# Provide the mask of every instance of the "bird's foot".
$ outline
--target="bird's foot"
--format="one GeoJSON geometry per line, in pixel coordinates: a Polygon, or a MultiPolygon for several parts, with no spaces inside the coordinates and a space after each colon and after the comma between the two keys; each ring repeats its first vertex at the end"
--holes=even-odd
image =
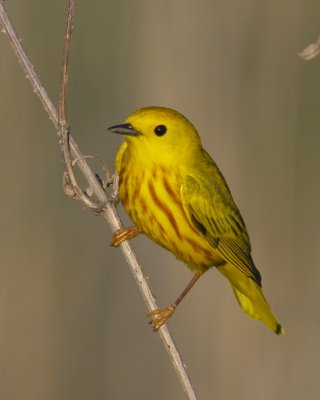
{"type": "Polygon", "coordinates": [[[152,325],[153,331],[157,331],[173,314],[175,310],[176,306],[177,305],[172,305],[163,309],[157,309],[147,313],[145,317],[151,317],[155,316],[156,318],[148,323],[152,325]]]}
{"type": "Polygon", "coordinates": [[[138,227],[133,226],[131,227],[125,227],[118,230],[113,233],[112,238],[111,245],[117,247],[123,242],[131,239],[138,235],[140,231],[138,227]]]}

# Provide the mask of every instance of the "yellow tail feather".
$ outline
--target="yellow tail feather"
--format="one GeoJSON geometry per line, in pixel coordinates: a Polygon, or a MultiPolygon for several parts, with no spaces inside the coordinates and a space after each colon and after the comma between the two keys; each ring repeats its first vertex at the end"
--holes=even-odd
{"type": "Polygon", "coordinates": [[[252,279],[243,275],[236,268],[229,264],[224,265],[226,266],[216,268],[229,280],[229,281],[241,307],[246,314],[253,318],[261,321],[277,334],[284,334],[285,332],[283,328],[273,313],[264,296],[261,287],[252,279]]]}
{"type": "Polygon", "coordinates": [[[248,297],[240,292],[236,288],[232,287],[239,303],[244,312],[251,317],[255,319],[260,320],[277,334],[283,334],[285,333],[283,328],[274,315],[271,310],[267,302],[262,293],[261,289],[257,287],[257,298],[253,301],[248,297]]]}

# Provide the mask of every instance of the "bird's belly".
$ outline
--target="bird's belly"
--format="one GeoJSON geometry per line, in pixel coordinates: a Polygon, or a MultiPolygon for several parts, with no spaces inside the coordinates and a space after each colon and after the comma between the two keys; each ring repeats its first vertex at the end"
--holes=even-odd
{"type": "Polygon", "coordinates": [[[224,261],[216,253],[214,249],[206,240],[196,228],[191,225],[185,212],[180,194],[180,187],[175,180],[171,181],[167,174],[145,177],[129,174],[131,175],[120,177],[119,191],[119,195],[125,209],[135,224],[144,233],[151,239],[174,254],[177,258],[183,260],[193,271],[203,272],[210,267],[221,264],[224,261]]]}

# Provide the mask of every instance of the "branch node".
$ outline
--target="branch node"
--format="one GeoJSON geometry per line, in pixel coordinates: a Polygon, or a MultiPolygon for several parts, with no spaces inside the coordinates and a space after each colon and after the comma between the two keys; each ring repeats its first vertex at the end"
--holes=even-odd
{"type": "Polygon", "coordinates": [[[78,199],[78,198],[77,194],[72,185],[68,174],[66,170],[63,173],[63,177],[62,182],[63,186],[63,190],[66,196],[67,196],[74,199],[78,199]]]}

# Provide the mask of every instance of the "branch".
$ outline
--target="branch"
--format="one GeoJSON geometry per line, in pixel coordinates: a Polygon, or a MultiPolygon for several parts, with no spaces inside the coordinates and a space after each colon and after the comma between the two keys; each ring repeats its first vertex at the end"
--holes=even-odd
{"type": "MultiPolygon", "coordinates": [[[[25,73],[31,84],[34,91],[37,95],[58,133],[63,151],[65,160],[70,151],[74,161],[70,165],[66,165],[68,177],[64,176],[64,182],[67,181],[67,187],[70,183],[70,178],[73,174],[70,170],[76,162],[88,184],[96,200],[95,202],[81,190],[76,189],[75,195],[80,197],[85,204],[87,208],[98,210],[100,214],[104,217],[110,226],[112,231],[119,230],[122,226],[114,205],[114,202],[109,199],[101,183],[89,166],[86,161],[87,156],[82,154],[73,138],[69,134],[69,130],[66,119],[66,110],[65,105],[68,62],[73,21],[74,0],[69,0],[68,26],[65,45],[63,71],[62,76],[62,86],[59,105],[60,117],[59,117],[56,109],[43,86],[30,60],[26,54],[6,11],[3,0],[0,0],[0,22],[3,27],[3,32],[7,34],[8,39],[25,73]],[[68,31],[71,37],[68,40],[68,31]]],[[[160,336],[172,362],[187,398],[192,400],[196,400],[196,396],[182,359],[174,343],[167,327],[165,325],[159,329],[160,336]]],[[[120,247],[138,286],[149,311],[151,311],[158,308],[132,247],[129,242],[124,242],[120,247]]],[[[72,182],[72,187],[77,188],[77,182],[72,182]]]]}
{"type": "Polygon", "coordinates": [[[319,36],[316,42],[308,46],[303,50],[299,53],[299,55],[303,60],[307,61],[312,59],[316,57],[320,52],[320,36],[319,36]]]}

